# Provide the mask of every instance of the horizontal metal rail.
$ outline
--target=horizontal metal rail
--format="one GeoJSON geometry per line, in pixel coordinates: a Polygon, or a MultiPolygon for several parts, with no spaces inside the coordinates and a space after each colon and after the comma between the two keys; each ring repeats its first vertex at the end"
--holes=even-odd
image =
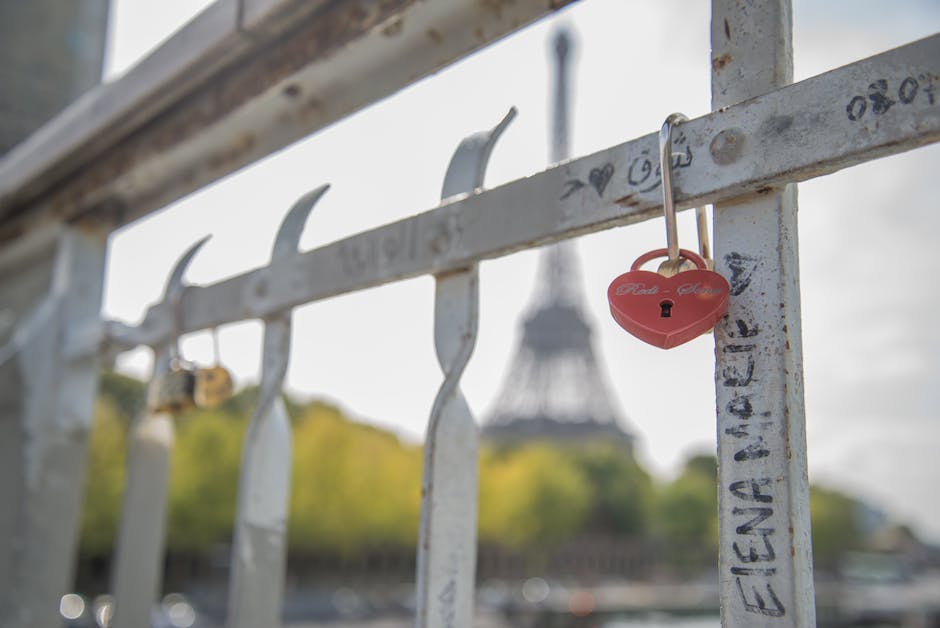
{"type": "MultiPolygon", "coordinates": [[[[209,286],[189,288],[181,301],[179,330],[185,333],[240,320],[263,317],[294,306],[406,278],[464,268],[478,260],[499,257],[528,247],[657,217],[662,211],[656,133],[554,167],[541,173],[453,201],[435,209],[348,238],[271,265],[209,286]]],[[[673,135],[675,201],[683,208],[754,194],[762,195],[785,183],[803,181],[885,155],[898,153],[940,140],[940,108],[936,93],[940,80],[940,35],[935,35],[683,123],[673,135]]],[[[173,319],[165,305],[152,306],[139,328],[110,324],[109,339],[119,347],[161,344],[173,335],[173,319]]]]}
{"type": "Polygon", "coordinates": [[[120,226],[168,204],[366,106],[561,7],[573,0],[515,0],[511,2],[482,2],[478,0],[218,0],[121,79],[91,91],[0,160],[0,242],[13,238],[46,220],[90,216],[120,226]]]}

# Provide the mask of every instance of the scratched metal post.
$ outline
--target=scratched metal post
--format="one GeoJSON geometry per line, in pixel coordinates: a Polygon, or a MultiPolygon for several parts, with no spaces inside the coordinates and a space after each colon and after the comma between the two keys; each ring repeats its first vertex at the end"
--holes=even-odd
{"type": "MultiPolygon", "coordinates": [[[[651,133],[480,193],[452,199],[438,207],[306,252],[273,275],[269,267],[256,269],[216,283],[187,290],[181,303],[180,332],[186,333],[248,318],[261,318],[290,307],[423,274],[438,274],[542,244],[662,216],[662,200],[659,185],[657,134],[651,133]]],[[[806,180],[874,159],[940,141],[940,106],[936,93],[940,80],[940,34],[932,36],[686,121],[677,128],[673,145],[673,167],[677,177],[676,201],[679,209],[762,192],[789,182],[806,180]]],[[[150,308],[133,343],[155,346],[164,341],[170,330],[167,308],[150,308]]],[[[736,71],[723,69],[729,61],[719,52],[712,64],[719,76],[736,71]]]]}
{"type": "MultiPolygon", "coordinates": [[[[291,445],[292,439],[290,422],[281,392],[288,365],[291,339],[291,313],[289,309],[265,318],[260,391],[259,400],[248,426],[243,449],[231,566],[227,621],[230,628],[276,627],[281,625],[280,618],[285,576],[286,542],[292,458],[291,445]]],[[[329,186],[324,185],[301,197],[293,206],[283,221],[276,238],[271,264],[288,260],[295,255],[307,217],[329,186]]]]}
{"type": "MultiPolygon", "coordinates": [[[[434,337],[437,357],[445,377],[434,402],[427,430],[425,446],[421,517],[417,561],[417,628],[470,628],[473,624],[478,484],[478,429],[468,405],[459,389],[459,381],[472,353],[477,336],[479,295],[478,264],[473,264],[468,268],[436,276],[435,317],[434,337]]],[[[463,140],[453,156],[444,181],[442,198],[473,192],[482,186],[487,163],[494,144],[516,113],[513,108],[494,129],[473,135],[463,140]]]]}
{"type": "Polygon", "coordinates": [[[70,590],[76,555],[86,455],[98,376],[98,362],[93,354],[70,360],[66,345],[98,325],[103,282],[107,225],[52,225],[0,251],[0,398],[0,497],[0,519],[0,625],[11,628],[54,625],[62,620],[57,610],[60,597],[70,590]]]}
{"type": "MultiPolygon", "coordinates": [[[[732,293],[728,316],[716,330],[716,377],[718,426],[721,615],[723,626],[815,626],[815,613],[806,453],[798,264],[796,184],[786,184],[746,200],[715,204],[715,268],[729,279],[732,293]]],[[[712,103],[714,110],[768,92],[792,81],[791,10],[789,0],[775,0],[746,6],[735,0],[714,0],[712,7],[712,103]]],[[[718,134],[710,152],[714,163],[732,165],[740,144],[749,140],[732,129],[718,134]]]]}
{"type": "MultiPolygon", "coordinates": [[[[166,412],[146,412],[133,426],[128,450],[127,475],[117,540],[113,579],[113,591],[115,603],[112,625],[116,628],[130,628],[149,625],[151,609],[158,596],[163,569],[170,458],[175,438],[173,416],[166,412]]],[[[154,349],[154,369],[147,393],[148,402],[159,396],[161,383],[170,371],[175,337],[154,349]]],[[[167,283],[164,298],[166,304],[177,302],[184,290],[183,275],[192,259],[208,238],[204,238],[188,249],[177,263],[167,283]]]]}

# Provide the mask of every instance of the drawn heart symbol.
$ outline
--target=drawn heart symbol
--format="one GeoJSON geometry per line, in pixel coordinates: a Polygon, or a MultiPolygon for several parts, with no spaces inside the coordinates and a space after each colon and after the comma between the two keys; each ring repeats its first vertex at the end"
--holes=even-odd
{"type": "Polygon", "coordinates": [[[608,288],[608,299],[611,313],[615,321],[628,332],[647,343],[665,349],[676,347],[712,329],[727,311],[729,298],[729,284],[719,273],[707,269],[704,260],[699,256],[684,249],[680,251],[682,256],[696,263],[697,269],[681,272],[671,277],[666,277],[654,272],[639,270],[644,262],[667,255],[667,249],[659,249],[645,254],[636,260],[629,271],[615,278],[608,288]]]}
{"type": "Polygon", "coordinates": [[[597,192],[599,196],[603,196],[603,193],[611,178],[614,172],[614,168],[612,164],[608,163],[601,168],[594,168],[589,172],[588,180],[597,192]]]}

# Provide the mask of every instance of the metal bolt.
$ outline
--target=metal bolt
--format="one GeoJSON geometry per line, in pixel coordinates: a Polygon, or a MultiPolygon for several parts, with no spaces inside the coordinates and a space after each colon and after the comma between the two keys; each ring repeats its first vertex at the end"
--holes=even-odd
{"type": "Polygon", "coordinates": [[[730,128],[722,131],[715,136],[710,144],[710,152],[715,162],[720,165],[728,165],[737,161],[742,156],[745,143],[745,136],[742,130],[735,128],[730,128]]]}

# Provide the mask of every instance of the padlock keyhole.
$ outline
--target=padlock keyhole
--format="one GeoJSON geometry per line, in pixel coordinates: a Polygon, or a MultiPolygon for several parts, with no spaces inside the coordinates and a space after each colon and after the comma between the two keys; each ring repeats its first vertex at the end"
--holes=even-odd
{"type": "Polygon", "coordinates": [[[660,303],[661,311],[661,315],[660,313],[661,318],[671,318],[671,310],[673,303],[669,301],[664,301],[660,303]]]}

